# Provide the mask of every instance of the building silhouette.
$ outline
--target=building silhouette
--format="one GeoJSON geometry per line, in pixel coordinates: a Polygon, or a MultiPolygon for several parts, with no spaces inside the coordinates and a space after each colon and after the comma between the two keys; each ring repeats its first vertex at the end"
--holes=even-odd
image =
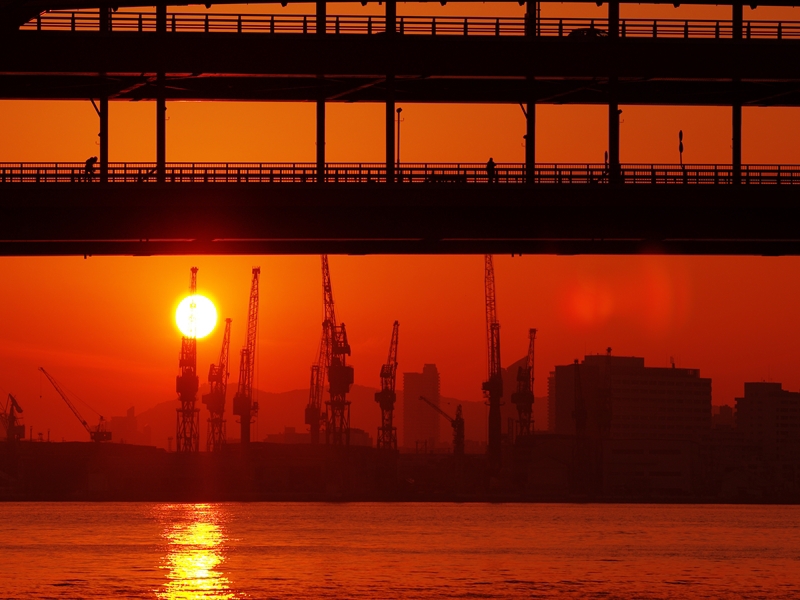
{"type": "Polygon", "coordinates": [[[756,447],[762,460],[775,463],[793,464],[796,469],[800,458],[800,393],[783,390],[781,383],[763,382],[744,383],[744,396],[736,399],[736,427],[743,441],[756,447]]]}
{"type": "Polygon", "coordinates": [[[435,364],[425,364],[421,373],[403,373],[403,447],[410,449],[415,449],[419,446],[425,446],[429,452],[438,446],[440,439],[440,415],[418,398],[422,395],[439,407],[440,401],[440,377],[435,364]]]}
{"type": "Polygon", "coordinates": [[[599,435],[602,394],[607,394],[610,411],[610,421],[607,425],[607,438],[612,439],[627,439],[636,438],[697,440],[711,428],[711,378],[701,378],[699,369],[645,367],[644,358],[603,355],[587,355],[581,363],[556,367],[550,388],[554,401],[554,424],[556,433],[575,435],[576,431],[575,419],[576,375],[578,369],[580,390],[587,410],[587,432],[599,435]]]}

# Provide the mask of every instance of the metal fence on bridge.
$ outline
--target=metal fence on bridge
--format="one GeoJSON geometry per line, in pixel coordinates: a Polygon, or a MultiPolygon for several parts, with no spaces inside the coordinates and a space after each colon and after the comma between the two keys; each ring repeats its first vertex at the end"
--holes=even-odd
{"type": "MultiPolygon", "coordinates": [[[[167,30],[171,32],[213,32],[291,34],[317,34],[315,15],[263,14],[234,14],[174,12],[167,15],[167,30]]],[[[399,16],[397,20],[399,34],[428,35],[521,36],[525,34],[526,20],[522,17],[399,16]]],[[[683,38],[733,38],[732,20],[621,19],[620,24],[620,36],[625,37],[683,38]]],[[[98,11],[51,11],[43,13],[22,26],[22,30],[71,31],[99,31],[100,24],[98,11]]],[[[607,34],[607,19],[543,18],[533,25],[537,36],[601,38],[607,34]]],[[[382,34],[387,30],[384,16],[330,15],[326,19],[326,34],[382,34]]],[[[744,21],[742,35],[748,39],[800,39],[800,21],[744,21]]],[[[112,14],[109,23],[112,31],[127,32],[156,32],[156,16],[154,12],[134,12],[123,10],[112,14]]]]}
{"type": "MultiPolygon", "coordinates": [[[[318,183],[316,163],[167,163],[163,180],[169,183],[318,183]]],[[[409,184],[523,184],[528,182],[524,165],[517,163],[498,163],[491,174],[484,163],[402,163],[395,168],[395,182],[409,184]]],[[[618,181],[623,184],[638,185],[725,185],[734,183],[735,174],[732,165],[702,165],[624,164],[620,170],[618,181]]],[[[96,183],[100,181],[100,167],[86,169],[85,163],[0,163],[0,184],[23,183],[96,183]]],[[[532,183],[556,185],[585,185],[609,183],[609,167],[603,164],[538,164],[534,170],[532,183]]],[[[385,183],[387,179],[385,163],[328,163],[325,168],[324,183],[385,183]]],[[[800,185],[800,165],[743,165],[741,169],[741,183],[747,185],[800,185]]],[[[109,163],[107,180],[111,183],[154,183],[159,180],[156,163],[109,163]]]]}

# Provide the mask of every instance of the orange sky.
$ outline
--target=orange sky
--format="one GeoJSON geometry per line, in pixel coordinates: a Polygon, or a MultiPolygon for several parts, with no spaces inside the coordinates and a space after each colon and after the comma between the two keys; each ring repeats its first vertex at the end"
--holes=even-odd
{"type": "MultiPolygon", "coordinates": [[[[257,385],[263,390],[280,391],[306,387],[320,332],[321,304],[319,257],[92,258],[0,259],[4,292],[0,307],[0,394],[14,391],[25,409],[26,422],[56,438],[83,439],[84,434],[35,369],[43,365],[63,384],[109,417],[134,404],[139,412],[173,397],[180,338],[172,318],[175,306],[188,287],[189,266],[199,266],[198,288],[216,301],[221,317],[233,317],[232,377],[235,381],[244,329],[251,266],[262,266],[262,302],[257,385]]],[[[666,365],[673,355],[680,366],[700,368],[703,375],[713,377],[713,403],[732,403],[745,380],[771,379],[799,389],[800,321],[796,315],[800,258],[604,257],[499,257],[495,258],[504,365],[524,356],[528,327],[537,327],[536,395],[546,394],[546,374],[555,365],[612,346],[615,354],[643,355],[649,365],[666,365]]],[[[377,386],[379,365],[385,360],[393,319],[400,319],[400,371],[419,370],[426,361],[440,366],[443,394],[478,401],[485,370],[482,257],[333,257],[330,261],[338,315],[348,325],[357,384],[377,386]]],[[[314,161],[312,104],[169,103],[167,156],[169,161],[314,161]]],[[[403,161],[522,161],[524,122],[519,106],[441,106],[403,104],[403,161]]],[[[622,107],[621,152],[622,162],[677,162],[677,130],[684,129],[685,162],[728,162],[730,158],[730,109],[719,108],[622,107]]],[[[79,161],[98,153],[96,114],[87,102],[0,102],[0,161],[79,161]]],[[[606,145],[605,112],[601,107],[540,106],[537,110],[537,157],[540,162],[601,162],[606,145]]],[[[329,106],[327,155],[330,161],[381,161],[383,153],[383,106],[339,104],[329,106]]],[[[752,163],[800,163],[800,110],[744,108],[743,160],[752,163]]],[[[155,145],[153,103],[111,103],[111,161],[153,161],[155,145]]],[[[725,8],[624,6],[622,17],[727,18],[725,8]]],[[[219,353],[220,329],[198,345],[201,382],[219,353]]],[[[544,5],[543,16],[603,16],[595,5],[544,5]]],[[[469,8],[459,5],[401,5],[402,14],[465,14],[469,8]]],[[[476,14],[522,14],[516,3],[471,7],[476,14]]],[[[798,18],[798,11],[758,8],[751,18],[798,18]]],[[[262,434],[283,429],[262,412],[259,429],[262,434]]]]}

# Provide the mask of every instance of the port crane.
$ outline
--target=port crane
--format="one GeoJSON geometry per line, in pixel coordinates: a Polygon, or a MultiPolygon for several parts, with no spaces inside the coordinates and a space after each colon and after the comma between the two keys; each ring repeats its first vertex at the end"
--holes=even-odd
{"type": "Polygon", "coordinates": [[[523,438],[532,435],[533,431],[533,425],[532,412],[534,401],[533,387],[534,383],[534,347],[537,330],[533,328],[529,330],[529,345],[527,359],[525,366],[520,366],[517,375],[517,391],[512,394],[511,401],[517,407],[519,418],[519,426],[518,437],[523,438]]]}
{"type": "Polygon", "coordinates": [[[501,399],[503,395],[503,384],[500,353],[500,325],[497,318],[495,287],[495,280],[492,255],[485,255],[485,298],[488,359],[488,379],[481,385],[489,407],[488,428],[488,455],[491,472],[497,473],[501,466],[501,399]]]}
{"type": "Polygon", "coordinates": [[[253,400],[253,389],[255,373],[255,359],[257,336],[259,297],[259,285],[260,267],[253,267],[252,272],[252,278],[249,302],[248,316],[245,345],[242,349],[240,355],[240,371],[237,391],[233,400],[233,413],[240,417],[241,431],[241,441],[243,445],[249,444],[251,436],[251,425],[258,412],[258,402],[253,400]]]}
{"type": "Polygon", "coordinates": [[[24,438],[25,428],[18,416],[23,410],[13,395],[9,393],[6,407],[0,415],[1,425],[6,434],[6,440],[10,443],[14,443],[24,438]]]}
{"type": "Polygon", "coordinates": [[[309,399],[305,412],[305,422],[309,427],[311,444],[319,444],[321,426],[326,429],[326,441],[328,440],[327,429],[328,414],[322,412],[323,397],[325,389],[325,380],[330,366],[333,342],[331,323],[335,324],[336,320],[327,255],[321,255],[323,294],[323,306],[324,314],[320,344],[315,361],[311,368],[309,399]]]}
{"type": "Polygon", "coordinates": [[[219,451],[226,442],[226,423],[224,417],[225,406],[229,373],[229,355],[231,324],[232,319],[226,318],[222,346],[218,363],[210,365],[208,378],[210,389],[208,394],[203,395],[202,401],[208,408],[210,415],[208,420],[207,451],[212,452],[219,451]]]}
{"type": "Polygon", "coordinates": [[[350,434],[350,403],[346,398],[354,381],[354,368],[346,364],[346,358],[351,355],[351,348],[348,341],[345,323],[338,324],[336,319],[329,266],[327,255],[322,255],[323,299],[325,318],[323,322],[323,340],[326,347],[326,363],[320,363],[320,368],[327,370],[328,389],[330,397],[326,403],[326,415],[325,432],[327,444],[349,446],[350,434]]]}
{"type": "Polygon", "coordinates": [[[382,366],[380,372],[381,390],[375,393],[375,401],[380,405],[381,413],[381,425],[378,430],[377,443],[377,449],[397,450],[397,431],[393,424],[393,411],[396,400],[396,393],[395,389],[396,383],[399,322],[394,321],[387,362],[382,366]]]}
{"type": "Polygon", "coordinates": [[[305,422],[309,427],[311,444],[318,444],[320,437],[320,429],[327,421],[327,414],[323,414],[321,408],[325,385],[325,376],[330,359],[331,343],[327,323],[323,323],[321,339],[316,361],[311,367],[311,372],[309,394],[309,400],[305,410],[305,422]]]}
{"type": "Polygon", "coordinates": [[[99,417],[99,424],[92,429],[86,421],[61,387],[53,377],[41,366],[40,371],[46,376],[54,388],[84,427],[90,435],[90,439],[95,442],[111,441],[111,432],[107,431],[107,424],[103,416],[98,413],[99,417]]]}
{"type": "Polygon", "coordinates": [[[197,267],[192,267],[190,281],[190,295],[192,299],[190,317],[193,328],[189,335],[182,337],[181,348],[179,359],[180,374],[176,378],[176,391],[179,395],[180,407],[176,409],[176,451],[181,452],[199,452],[199,410],[196,406],[196,397],[199,387],[199,379],[197,375],[197,340],[194,328],[195,318],[194,314],[196,290],[197,267]]]}
{"type": "Polygon", "coordinates": [[[436,411],[450,423],[453,430],[453,448],[454,456],[464,456],[465,432],[465,426],[463,416],[462,406],[460,403],[457,407],[455,417],[451,417],[437,405],[425,397],[418,397],[436,411]]]}

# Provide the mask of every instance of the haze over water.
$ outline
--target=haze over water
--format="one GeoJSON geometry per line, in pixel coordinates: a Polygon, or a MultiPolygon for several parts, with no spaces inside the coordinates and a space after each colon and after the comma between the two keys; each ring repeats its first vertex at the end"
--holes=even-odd
{"type": "Polygon", "coordinates": [[[800,506],[425,504],[275,504],[5,503],[0,528],[3,562],[0,596],[15,598],[70,598],[105,597],[189,599],[218,598],[506,598],[510,597],[699,598],[797,598],[800,594],[800,506]]]}

